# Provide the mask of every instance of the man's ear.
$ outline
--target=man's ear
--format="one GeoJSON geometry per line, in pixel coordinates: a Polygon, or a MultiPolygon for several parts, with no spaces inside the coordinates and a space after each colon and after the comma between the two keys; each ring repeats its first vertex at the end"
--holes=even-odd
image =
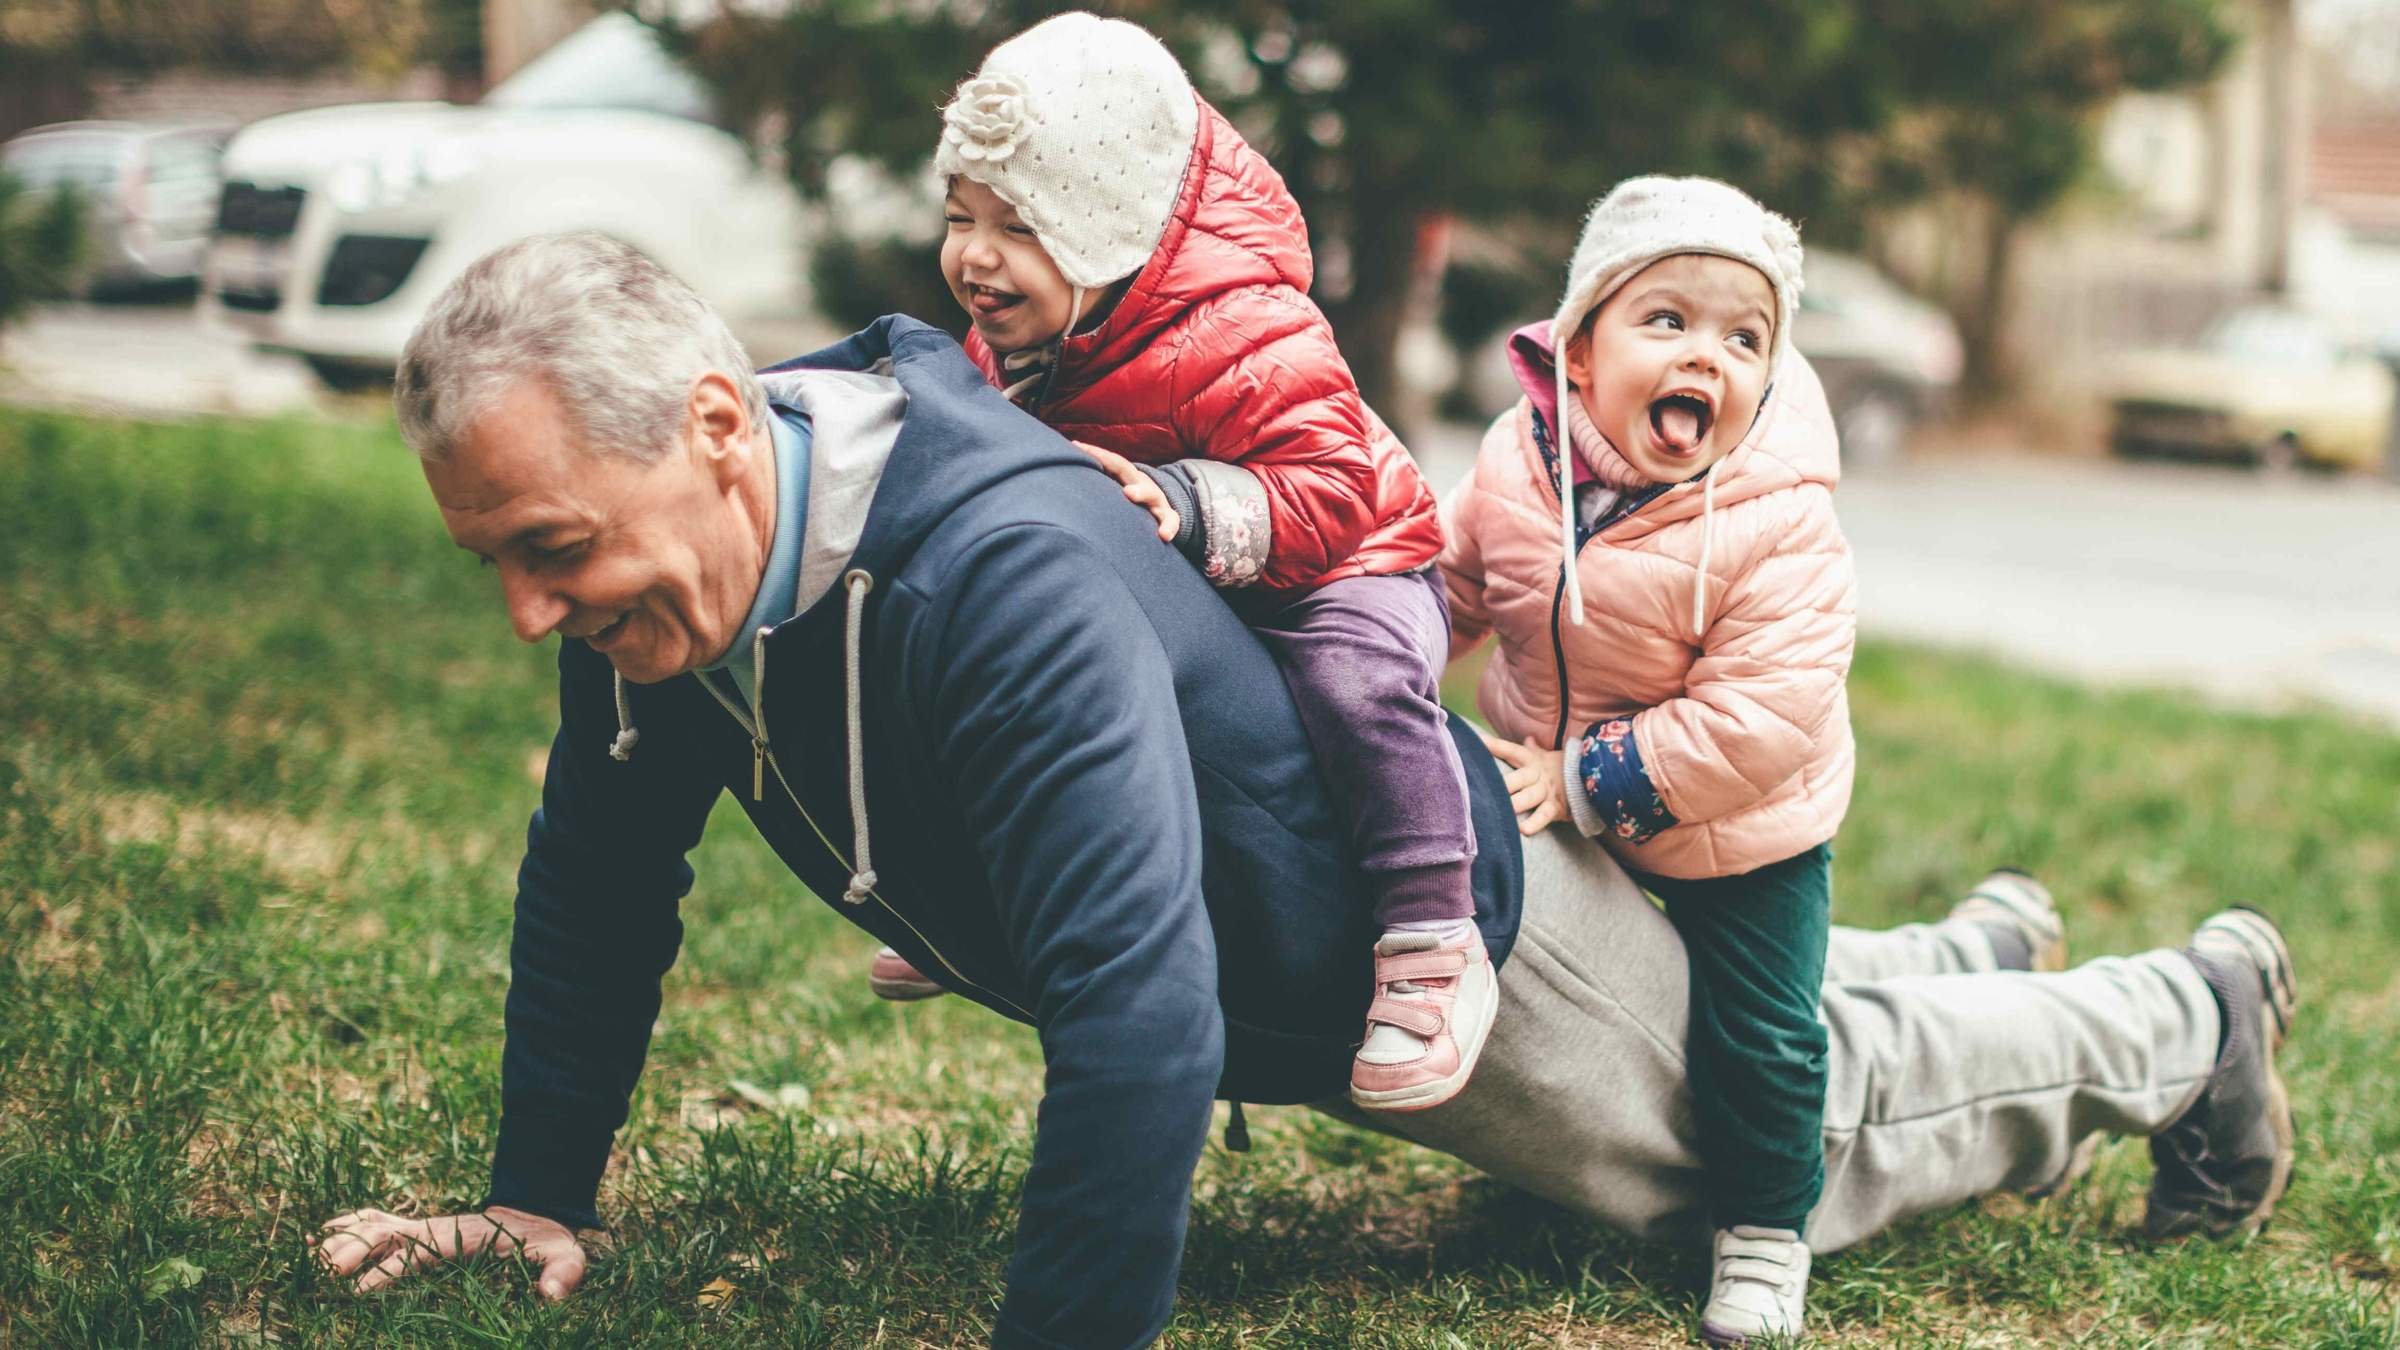
{"type": "Polygon", "coordinates": [[[687,425],[695,452],[703,456],[712,475],[725,488],[740,480],[749,470],[754,429],[739,387],[731,377],[713,369],[695,379],[689,398],[687,425]]]}

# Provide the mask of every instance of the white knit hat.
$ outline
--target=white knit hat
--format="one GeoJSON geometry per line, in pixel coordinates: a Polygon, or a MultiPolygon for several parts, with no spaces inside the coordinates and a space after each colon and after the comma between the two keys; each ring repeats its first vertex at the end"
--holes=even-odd
{"type": "MultiPolygon", "coordinates": [[[[1565,349],[1586,318],[1639,272],[1660,259],[1681,254],[1716,255],[1747,263],[1765,276],[1774,291],[1777,310],[1769,351],[1769,386],[1781,368],[1803,284],[1803,254],[1796,226],[1733,186],[1710,178],[1647,176],[1622,181],[1591,208],[1570,263],[1567,287],[1551,328],[1557,386],[1559,489],[1568,610],[1573,623],[1582,623],[1583,611],[1574,529],[1571,452],[1563,426],[1570,393],[1565,349]]],[[[1693,599],[1694,638],[1700,639],[1712,532],[1714,475],[1719,461],[1708,466],[1703,485],[1703,543],[1693,599]]]]}
{"type": "Polygon", "coordinates": [[[988,187],[1015,208],[1068,282],[1081,290],[1097,289],[1138,272],[1155,249],[1174,208],[1196,136],[1198,116],[1194,90],[1178,62],[1154,36],[1135,24],[1076,11],[1046,20],[996,47],[943,111],[945,126],[933,166],[941,176],[961,175],[988,187]]]}
{"type": "Polygon", "coordinates": [[[1708,178],[1648,176],[1622,181],[1591,209],[1570,264],[1568,284],[1552,326],[1553,346],[1560,352],[1585,319],[1637,273],[1658,260],[1680,254],[1717,255],[1747,263],[1765,276],[1774,290],[1777,307],[1770,351],[1770,372],[1779,369],[1803,285],[1803,252],[1795,225],[1731,185],[1708,178]]]}

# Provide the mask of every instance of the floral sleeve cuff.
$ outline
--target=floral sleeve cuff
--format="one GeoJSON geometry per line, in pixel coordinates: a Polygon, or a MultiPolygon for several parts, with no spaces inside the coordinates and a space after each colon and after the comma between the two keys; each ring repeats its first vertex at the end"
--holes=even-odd
{"type": "Polygon", "coordinates": [[[1257,476],[1245,468],[1216,461],[1194,458],[1175,462],[1191,477],[1202,528],[1201,568],[1211,584],[1222,589],[1255,585],[1263,574],[1272,542],[1267,495],[1257,476]]]}
{"type": "Polygon", "coordinates": [[[1577,742],[1568,746],[1569,801],[1577,826],[1587,837],[1605,832],[1629,843],[1641,844],[1679,823],[1657,790],[1645,766],[1631,718],[1613,718],[1594,723],[1577,742]]]}

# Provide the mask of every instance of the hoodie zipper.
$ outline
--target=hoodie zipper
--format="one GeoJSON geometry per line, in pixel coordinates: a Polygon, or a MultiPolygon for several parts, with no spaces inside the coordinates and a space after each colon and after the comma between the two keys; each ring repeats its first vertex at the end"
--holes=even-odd
{"type": "MultiPolygon", "coordinates": [[[[764,720],[755,720],[730,701],[705,675],[695,673],[695,677],[751,739],[754,757],[753,802],[763,802],[764,771],[771,768],[786,796],[830,856],[847,870],[851,865],[835,847],[791,787],[762,731],[764,720]]],[[[919,928],[875,891],[867,892],[883,911],[902,924],[961,984],[1009,1007],[1030,1023],[1035,1020],[1033,1014],[1016,1002],[969,979],[932,943],[919,928]]],[[[765,682],[761,678],[756,696],[763,706],[765,682]]]]}

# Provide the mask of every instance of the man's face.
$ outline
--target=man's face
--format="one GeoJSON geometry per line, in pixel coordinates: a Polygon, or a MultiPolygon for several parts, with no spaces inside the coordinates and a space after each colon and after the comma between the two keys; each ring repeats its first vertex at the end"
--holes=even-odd
{"type": "Polygon", "coordinates": [[[959,176],[952,183],[944,203],[946,230],[940,261],[945,283],[990,347],[1002,353],[1040,347],[1066,330],[1072,308],[1072,288],[1016,210],[987,186],[959,176]]]}
{"type": "Polygon", "coordinates": [[[752,440],[738,391],[724,376],[710,374],[695,384],[690,417],[667,454],[653,463],[586,451],[557,397],[538,379],[521,380],[460,437],[447,460],[423,468],[451,537],[497,571],[512,624],[521,640],[536,644],[553,633],[584,640],[629,680],[647,684],[711,664],[730,648],[755,598],[773,528],[772,461],[752,440]]]}
{"type": "Polygon", "coordinates": [[[1765,276],[1748,264],[1714,255],[1674,255],[1647,266],[1613,294],[1567,351],[1567,371],[1592,421],[1633,467],[1654,482],[1674,483],[1692,478],[1738,446],[1758,412],[1768,374],[1775,310],[1775,295],[1765,276]]]}

